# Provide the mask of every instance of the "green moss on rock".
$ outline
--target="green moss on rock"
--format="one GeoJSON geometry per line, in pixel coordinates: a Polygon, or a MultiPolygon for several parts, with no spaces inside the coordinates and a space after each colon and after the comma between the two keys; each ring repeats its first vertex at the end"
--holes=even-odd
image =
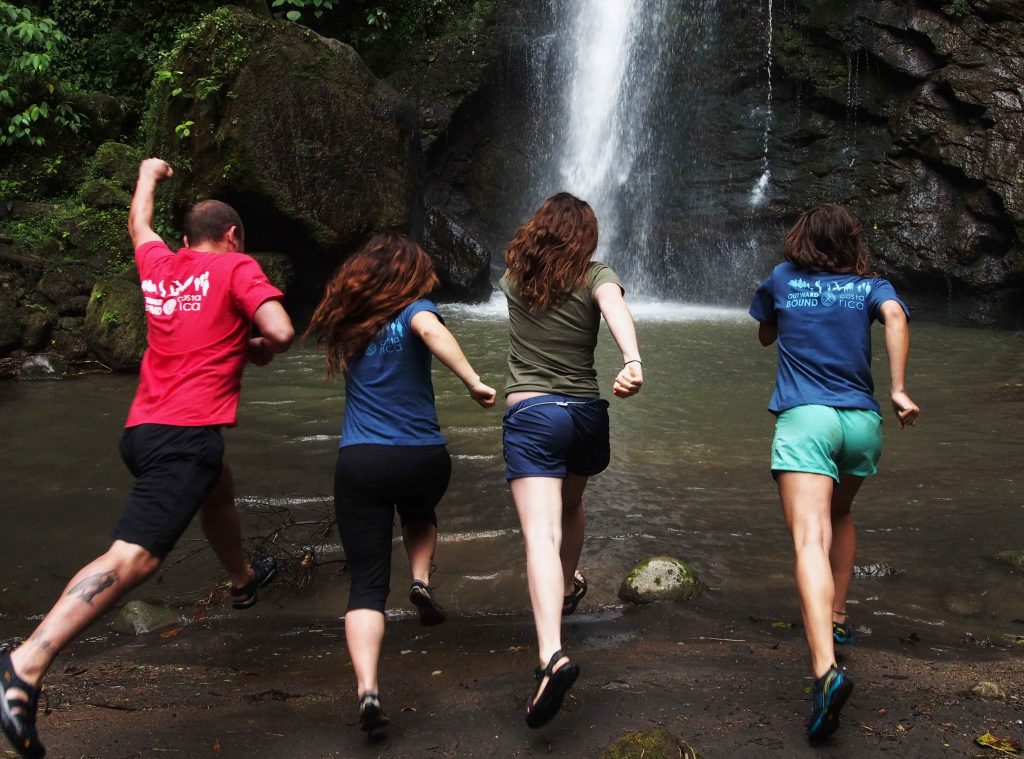
{"type": "Polygon", "coordinates": [[[87,207],[97,209],[116,209],[126,214],[131,201],[131,195],[121,187],[120,183],[113,180],[99,178],[88,180],[79,188],[78,196],[83,204],[87,207]]]}
{"type": "Polygon", "coordinates": [[[270,282],[283,292],[287,292],[295,276],[295,269],[293,261],[287,254],[268,252],[259,252],[249,254],[257,261],[270,282]]]}
{"type": "Polygon", "coordinates": [[[605,749],[600,755],[600,759],[701,759],[698,751],[676,735],[662,728],[656,728],[651,730],[628,732],[605,749]]]}
{"type": "Polygon", "coordinates": [[[677,601],[693,600],[703,591],[703,585],[690,565],[679,559],[668,556],[655,556],[641,561],[631,570],[620,586],[619,595],[623,600],[634,603],[647,603],[666,600],[677,601]]]}
{"type": "Polygon", "coordinates": [[[96,283],[87,308],[85,326],[85,337],[92,352],[113,369],[119,371],[132,371],[138,369],[146,344],[146,324],[142,295],[138,282],[122,277],[103,280],[96,283]]]}
{"type": "Polygon", "coordinates": [[[1019,571],[1024,572],[1024,550],[1019,551],[1009,550],[998,553],[994,557],[996,561],[1019,571]]]}

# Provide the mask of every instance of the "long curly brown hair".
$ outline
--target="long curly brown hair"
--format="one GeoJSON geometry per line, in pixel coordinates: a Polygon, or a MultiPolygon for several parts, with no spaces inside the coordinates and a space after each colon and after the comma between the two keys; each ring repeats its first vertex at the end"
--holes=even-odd
{"type": "Polygon", "coordinates": [[[549,197],[519,230],[506,249],[505,258],[509,276],[517,285],[532,311],[545,312],[560,305],[574,289],[585,283],[589,263],[598,245],[598,229],[595,215],[589,204],[568,193],[562,192],[549,197]]]}
{"type": "Polygon", "coordinates": [[[873,276],[869,251],[861,237],[861,224],[853,214],[843,205],[828,203],[807,211],[800,215],[786,236],[784,244],[784,258],[795,265],[810,271],[873,276]]]}
{"type": "Polygon", "coordinates": [[[315,335],[318,344],[325,348],[328,377],[332,377],[344,371],[347,362],[360,355],[373,338],[407,305],[427,294],[437,286],[438,280],[432,260],[419,244],[405,235],[393,232],[377,233],[342,264],[327,285],[325,295],[314,313],[305,335],[315,335]]]}

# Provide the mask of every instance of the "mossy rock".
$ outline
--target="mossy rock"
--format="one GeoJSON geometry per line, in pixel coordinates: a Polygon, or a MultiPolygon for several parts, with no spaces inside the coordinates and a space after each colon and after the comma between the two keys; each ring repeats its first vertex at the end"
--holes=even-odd
{"type": "Polygon", "coordinates": [[[97,282],[90,297],[85,319],[85,336],[91,351],[102,361],[116,371],[133,371],[138,369],[146,346],[146,323],[142,294],[138,281],[133,282],[126,278],[112,278],[97,282]]]}
{"type": "Polygon", "coordinates": [[[126,214],[131,202],[131,196],[117,181],[106,179],[92,179],[87,181],[80,187],[78,195],[82,203],[87,207],[97,209],[116,209],[126,214]]]}
{"type": "Polygon", "coordinates": [[[133,190],[138,174],[138,169],[141,158],[138,151],[131,146],[118,142],[108,141],[99,146],[91,161],[88,174],[92,178],[107,179],[115,182],[123,189],[127,191],[133,190]]]}
{"type": "Polygon", "coordinates": [[[656,728],[651,730],[628,732],[605,749],[599,759],[701,759],[698,751],[676,735],[662,728],[656,728]]]}
{"type": "Polygon", "coordinates": [[[0,292],[0,353],[6,353],[22,344],[23,326],[18,317],[18,310],[16,300],[13,295],[0,292]]]}
{"type": "Polygon", "coordinates": [[[1008,566],[1018,571],[1024,572],[1024,550],[1017,551],[1009,550],[997,554],[993,557],[997,562],[1008,566]]]}
{"type": "Polygon", "coordinates": [[[127,209],[115,209],[81,208],[69,212],[56,222],[58,234],[64,245],[66,258],[80,262],[97,270],[124,267],[131,263],[133,251],[127,228],[127,209]]]}
{"type": "Polygon", "coordinates": [[[656,601],[686,601],[698,598],[704,586],[690,565],[679,559],[668,556],[654,556],[639,562],[621,583],[618,596],[625,601],[636,603],[648,603],[656,601]]]}
{"type": "Polygon", "coordinates": [[[167,191],[177,213],[202,198],[216,198],[234,205],[246,225],[246,241],[251,249],[279,249],[305,246],[332,256],[361,242],[373,230],[408,227],[418,190],[418,178],[422,164],[415,111],[410,103],[373,75],[351,47],[296,24],[255,16],[228,5],[205,17],[183,37],[165,67],[182,74],[153,83],[143,128],[148,140],[144,153],[164,157],[176,171],[167,191]]]}
{"type": "Polygon", "coordinates": [[[58,321],[58,315],[55,310],[41,305],[23,305],[18,311],[18,317],[22,327],[22,337],[21,342],[23,347],[30,351],[41,350],[48,342],[52,331],[56,328],[58,321]]]}
{"type": "Polygon", "coordinates": [[[281,291],[286,293],[295,276],[295,267],[291,257],[286,254],[270,252],[249,253],[258,263],[270,282],[281,291]]]}

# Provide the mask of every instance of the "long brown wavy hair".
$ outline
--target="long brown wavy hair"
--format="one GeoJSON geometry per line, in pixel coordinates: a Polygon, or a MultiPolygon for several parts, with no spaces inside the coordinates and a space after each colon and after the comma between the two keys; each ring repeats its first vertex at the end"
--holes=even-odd
{"type": "Polygon", "coordinates": [[[328,378],[344,371],[346,363],[361,354],[370,342],[405,306],[429,293],[439,284],[432,260],[419,244],[405,235],[393,232],[383,232],[376,234],[342,264],[327,285],[325,295],[315,311],[305,335],[315,335],[318,345],[325,347],[328,378]]]}
{"type": "Polygon", "coordinates": [[[589,263],[598,244],[598,229],[595,215],[589,204],[568,193],[562,192],[549,197],[519,230],[506,249],[505,258],[510,278],[517,283],[531,310],[543,312],[559,306],[575,288],[585,283],[589,263]]]}
{"type": "Polygon", "coordinates": [[[873,276],[869,252],[861,237],[861,224],[853,214],[842,205],[829,203],[804,212],[788,232],[784,244],[784,258],[798,267],[811,271],[844,274],[852,273],[861,276],[873,276]]]}

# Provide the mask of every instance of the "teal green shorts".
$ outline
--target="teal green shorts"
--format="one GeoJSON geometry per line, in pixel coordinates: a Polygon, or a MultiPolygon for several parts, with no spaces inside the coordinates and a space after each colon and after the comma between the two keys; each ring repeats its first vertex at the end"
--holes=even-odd
{"type": "Polygon", "coordinates": [[[772,447],[771,466],[773,472],[802,472],[826,475],[838,482],[840,473],[866,477],[876,474],[882,447],[882,418],[875,411],[855,409],[838,409],[822,405],[803,405],[786,410],[777,417],[776,429],[772,447]]]}

